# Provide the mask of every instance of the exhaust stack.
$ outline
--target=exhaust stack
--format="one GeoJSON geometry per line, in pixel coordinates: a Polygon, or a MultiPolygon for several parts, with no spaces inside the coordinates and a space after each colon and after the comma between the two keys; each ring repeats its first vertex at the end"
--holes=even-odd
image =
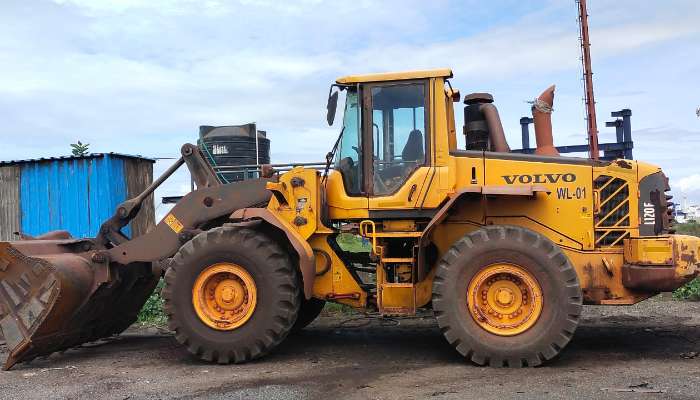
{"type": "Polygon", "coordinates": [[[469,150],[491,151],[498,152],[510,152],[510,148],[507,142],[504,131],[497,108],[493,103],[493,97],[487,93],[473,93],[465,96],[464,102],[466,105],[464,111],[464,127],[463,127],[467,148],[469,150]]]}
{"type": "Polygon", "coordinates": [[[555,85],[552,85],[543,92],[533,101],[532,112],[534,123],[537,147],[534,154],[550,156],[560,156],[553,143],[553,138],[551,116],[554,97],[555,85]]]}

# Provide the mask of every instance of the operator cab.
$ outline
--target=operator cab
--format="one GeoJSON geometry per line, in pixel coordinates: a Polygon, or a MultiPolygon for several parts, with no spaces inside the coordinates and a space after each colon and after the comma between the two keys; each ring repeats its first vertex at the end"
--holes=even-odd
{"type": "MultiPolygon", "coordinates": [[[[365,195],[378,196],[388,196],[397,192],[417,169],[427,164],[426,151],[429,142],[428,125],[429,79],[430,75],[441,76],[451,76],[449,69],[411,73],[410,77],[399,74],[379,74],[355,76],[340,78],[335,86],[347,93],[342,128],[334,159],[334,169],[341,173],[345,192],[351,196],[365,195]]],[[[333,112],[331,104],[329,100],[329,113],[333,112]]]]}
{"type": "MultiPolygon", "coordinates": [[[[332,161],[333,171],[329,174],[326,189],[331,219],[352,219],[372,217],[393,218],[406,214],[398,210],[415,209],[424,210],[437,208],[444,200],[449,185],[444,170],[452,153],[459,150],[457,145],[453,102],[461,101],[459,92],[451,87],[449,80],[453,76],[450,69],[359,75],[339,78],[329,91],[327,120],[332,126],[340,91],[345,92],[345,105],[341,131],[337,142],[328,158],[329,167],[332,161]]],[[[510,152],[499,116],[491,95],[481,93],[466,96],[464,133],[468,150],[492,152],[510,152]]]]}
{"type": "Polygon", "coordinates": [[[425,163],[426,132],[426,85],[422,82],[409,82],[407,83],[377,84],[368,85],[359,90],[357,86],[347,87],[346,104],[341,137],[335,159],[335,169],[341,172],[347,193],[353,195],[363,194],[363,189],[372,189],[371,193],[376,196],[388,195],[396,191],[417,168],[425,163]],[[365,109],[370,110],[364,123],[371,128],[371,135],[362,135],[360,103],[361,90],[367,91],[362,97],[366,101],[365,109]],[[363,163],[370,164],[371,168],[364,175],[363,163]],[[372,154],[371,160],[363,160],[363,154],[372,154]],[[363,188],[363,183],[370,183],[367,174],[371,179],[371,186],[363,188]]]}

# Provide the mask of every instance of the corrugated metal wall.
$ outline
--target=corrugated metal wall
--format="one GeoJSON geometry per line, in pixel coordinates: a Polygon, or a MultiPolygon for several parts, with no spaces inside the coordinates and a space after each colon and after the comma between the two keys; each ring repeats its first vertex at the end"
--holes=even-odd
{"type": "Polygon", "coordinates": [[[12,166],[4,166],[0,167],[0,241],[18,239],[14,232],[20,231],[19,189],[20,170],[18,166],[10,165],[12,166]]]}
{"type": "MultiPolygon", "coordinates": [[[[95,237],[99,231],[100,224],[112,216],[119,203],[138,194],[152,182],[152,161],[146,159],[109,154],[88,157],[22,161],[0,167],[0,240],[16,240],[15,230],[31,235],[38,235],[54,230],[63,229],[68,231],[75,237],[95,237]]],[[[144,204],[136,219],[123,230],[125,234],[138,236],[153,228],[155,221],[153,197],[151,196],[144,204]]]]}
{"type": "Polygon", "coordinates": [[[118,204],[126,198],[126,183],[124,177],[124,160],[105,155],[99,158],[77,158],[73,159],[21,164],[20,194],[21,222],[22,232],[31,235],[39,235],[52,230],[63,229],[68,231],[75,237],[92,237],[98,233],[100,223],[110,217],[118,204]]]}

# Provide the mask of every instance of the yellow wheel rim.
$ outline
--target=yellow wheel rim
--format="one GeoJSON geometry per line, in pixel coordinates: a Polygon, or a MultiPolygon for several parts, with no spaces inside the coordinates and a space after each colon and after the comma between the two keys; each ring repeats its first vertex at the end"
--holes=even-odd
{"type": "Polygon", "coordinates": [[[524,332],[533,326],[541,315],[543,303],[542,290],[536,279],[525,269],[517,265],[507,263],[491,264],[479,271],[469,283],[467,297],[467,306],[472,317],[480,327],[491,333],[501,336],[513,336],[524,332]]]}
{"type": "Polygon", "coordinates": [[[194,284],[192,292],[193,305],[196,313],[202,322],[213,329],[225,331],[236,329],[246,323],[254,312],[257,300],[257,292],[255,283],[252,277],[245,269],[238,265],[229,263],[220,263],[209,266],[200,273],[194,284]]]}

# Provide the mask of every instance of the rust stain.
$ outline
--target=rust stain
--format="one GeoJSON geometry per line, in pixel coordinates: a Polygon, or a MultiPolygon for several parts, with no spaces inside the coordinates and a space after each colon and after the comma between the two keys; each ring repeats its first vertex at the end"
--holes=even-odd
{"type": "Polygon", "coordinates": [[[615,163],[620,167],[626,169],[632,169],[632,164],[624,160],[617,160],[615,163]]]}
{"type": "Polygon", "coordinates": [[[687,264],[697,264],[698,262],[695,252],[691,251],[690,253],[681,253],[680,257],[681,261],[685,262],[687,264]]]}

